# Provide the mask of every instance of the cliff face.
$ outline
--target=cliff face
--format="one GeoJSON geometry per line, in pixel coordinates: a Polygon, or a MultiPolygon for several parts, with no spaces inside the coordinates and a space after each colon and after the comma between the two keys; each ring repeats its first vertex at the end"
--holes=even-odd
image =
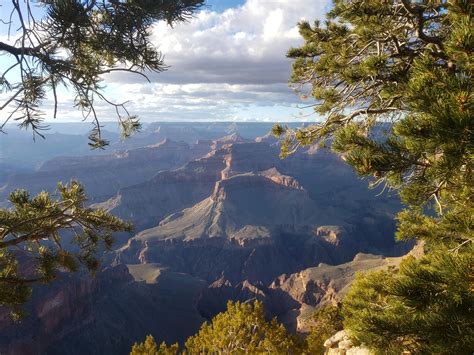
{"type": "Polygon", "coordinates": [[[128,245],[117,252],[116,263],[134,264],[139,263],[157,263],[168,266],[173,270],[189,274],[203,279],[210,283],[223,277],[234,284],[247,280],[254,282],[261,282],[267,286],[277,276],[286,272],[294,272],[319,262],[335,263],[341,260],[336,249],[327,243],[307,234],[292,233],[283,231],[273,231],[272,238],[261,238],[241,240],[218,238],[204,239],[200,238],[187,241],[179,239],[131,240],[128,245]]]}
{"type": "Polygon", "coordinates": [[[237,133],[233,133],[223,137],[213,140],[211,147],[212,149],[217,150],[224,147],[237,143],[249,142],[251,141],[244,138],[239,134],[237,133]]]}
{"type": "Polygon", "coordinates": [[[201,280],[184,275],[164,270],[158,271],[153,279],[143,280],[140,275],[151,272],[137,268],[130,270],[124,264],[102,271],[95,279],[87,275],[63,275],[59,281],[46,288],[36,287],[34,300],[27,310],[29,314],[21,323],[13,323],[6,317],[0,318],[0,348],[3,354],[11,355],[24,354],[127,354],[135,341],[144,339],[147,334],[160,334],[159,338],[168,342],[181,341],[196,331],[204,320],[195,307],[204,284],[201,280]]]}
{"type": "MultiPolygon", "coordinates": [[[[298,154],[285,161],[279,159],[275,148],[265,143],[237,143],[223,146],[201,159],[191,163],[169,175],[165,173],[158,175],[154,181],[155,193],[151,188],[146,192],[146,196],[157,196],[161,190],[160,184],[170,180],[174,185],[179,181],[178,176],[186,177],[186,183],[178,188],[167,187],[172,193],[166,206],[178,207],[171,200],[181,201],[181,193],[189,187],[196,191],[208,192],[208,196],[192,206],[188,197],[188,207],[181,210],[176,209],[153,227],[139,233],[117,252],[116,263],[161,263],[181,272],[186,272],[212,282],[223,275],[234,283],[246,280],[268,282],[282,273],[290,272],[323,262],[339,263],[351,260],[357,252],[385,252],[396,254],[405,251],[396,249],[393,239],[394,223],[390,222],[397,203],[387,198],[385,207],[380,209],[374,193],[360,192],[360,182],[351,172],[348,176],[343,162],[336,156],[323,151],[314,151],[298,154]],[[212,170],[211,178],[206,179],[207,189],[195,189],[212,170]],[[338,194],[329,191],[346,190],[345,200],[338,194]],[[284,174],[280,171],[293,171],[293,175],[284,174]],[[377,206],[377,213],[369,206],[377,206]],[[214,186],[209,194],[211,182],[214,186]],[[353,205],[359,206],[355,211],[353,205]]],[[[150,209],[150,214],[157,214],[156,210],[150,209]]],[[[144,185],[139,185],[136,190],[144,189],[144,185]]],[[[122,203],[114,211],[120,211],[122,203]]],[[[131,196],[140,196],[137,191],[131,196]]]]}
{"type": "Polygon", "coordinates": [[[315,267],[308,268],[296,273],[288,275],[282,275],[274,280],[269,288],[277,294],[283,295],[298,304],[286,312],[296,312],[296,321],[295,326],[297,331],[306,332],[309,330],[307,321],[313,310],[321,305],[329,303],[335,304],[342,301],[344,296],[347,292],[355,277],[356,273],[380,270],[390,267],[397,267],[402,259],[402,257],[387,258],[379,255],[366,254],[360,253],[355,256],[353,260],[344,264],[330,265],[322,263],[315,267]]]}
{"type": "Polygon", "coordinates": [[[148,180],[160,171],[176,168],[191,160],[203,155],[202,149],[196,150],[191,149],[187,144],[166,140],[161,143],[146,147],[97,156],[61,157],[45,162],[36,172],[16,175],[11,176],[0,192],[0,202],[5,200],[10,192],[17,188],[27,189],[32,195],[44,190],[54,192],[59,181],[68,182],[73,178],[84,184],[89,198],[92,202],[102,201],[112,196],[121,188],[148,180]]]}
{"type": "Polygon", "coordinates": [[[180,211],[184,208],[189,207],[210,195],[215,183],[220,177],[221,170],[225,168],[224,153],[214,151],[206,157],[188,162],[182,167],[176,170],[160,172],[150,179],[139,184],[125,187],[119,190],[114,197],[103,203],[96,205],[105,208],[114,214],[122,218],[133,221],[137,231],[155,226],[168,215],[180,211]]]}
{"type": "Polygon", "coordinates": [[[35,287],[33,300],[28,307],[31,317],[19,326],[10,324],[0,313],[0,352],[8,354],[31,354],[30,349],[38,349],[38,353],[61,354],[126,354],[134,341],[142,341],[147,334],[153,334],[158,341],[181,341],[197,330],[204,318],[209,318],[225,308],[227,300],[246,300],[255,298],[263,300],[270,315],[276,316],[292,328],[305,331],[305,318],[320,303],[338,301],[357,270],[367,270],[390,265],[393,259],[360,255],[353,259],[360,252],[402,256],[408,245],[395,245],[393,215],[399,207],[398,201],[390,197],[377,197],[336,155],[313,147],[281,160],[270,136],[257,142],[249,142],[234,134],[219,140],[199,141],[192,150],[187,145],[168,142],[139,151],[131,151],[90,159],[86,165],[82,159],[62,160],[45,164],[35,176],[43,174],[55,183],[59,175],[56,166],[62,166],[65,174],[92,172],[92,176],[84,177],[86,183],[107,185],[106,190],[92,191],[96,204],[119,216],[134,221],[137,233],[134,237],[120,236],[122,243],[104,262],[105,269],[93,280],[87,275],[66,275],[49,287],[35,287]],[[109,175],[102,167],[113,167],[114,177],[109,175]],[[214,149],[202,156],[209,145],[214,145],[214,149]]]}

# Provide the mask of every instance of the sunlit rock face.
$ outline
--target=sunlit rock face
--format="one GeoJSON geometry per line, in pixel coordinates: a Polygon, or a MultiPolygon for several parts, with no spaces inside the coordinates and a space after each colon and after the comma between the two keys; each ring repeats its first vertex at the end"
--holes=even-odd
{"type": "Polygon", "coordinates": [[[328,355],[369,355],[374,354],[369,349],[363,346],[355,346],[349,337],[345,330],[341,330],[325,341],[324,346],[328,355]]]}
{"type": "Polygon", "coordinates": [[[360,180],[338,156],[324,149],[310,147],[283,160],[279,158],[279,148],[271,135],[254,140],[233,131],[217,136],[211,127],[204,136],[198,131],[169,126],[151,131],[134,140],[134,148],[97,157],[59,158],[44,164],[33,176],[38,178],[37,185],[30,183],[33,190],[62,176],[76,175],[84,179],[94,204],[135,223],[135,234],[117,235],[116,249],[103,257],[104,269],[94,278],[84,274],[64,275],[51,285],[35,287],[33,298],[27,309],[31,316],[20,325],[11,325],[4,310],[0,315],[0,352],[7,354],[128,354],[133,342],[143,340],[147,334],[153,334],[158,341],[182,341],[198,330],[201,323],[224,309],[228,300],[262,299],[269,316],[276,316],[292,330],[307,331],[307,318],[315,308],[324,303],[338,302],[346,291],[357,271],[373,270],[397,264],[398,258],[410,248],[407,244],[395,244],[393,216],[401,206],[396,198],[367,190],[367,182],[360,180]],[[179,143],[168,140],[149,146],[153,137],[162,137],[170,132],[195,142],[179,143]]]}
{"type": "MultiPolygon", "coordinates": [[[[116,253],[115,263],[162,263],[182,272],[186,272],[213,282],[223,275],[234,283],[246,280],[268,282],[282,273],[291,272],[323,262],[332,264],[350,261],[358,251],[371,252],[397,253],[393,238],[394,225],[391,219],[398,206],[397,201],[390,198],[377,198],[336,155],[323,150],[312,150],[299,153],[285,160],[278,158],[278,148],[263,142],[258,143],[238,142],[215,149],[205,157],[193,162],[169,174],[163,173],[154,179],[156,191],[160,191],[160,181],[164,184],[165,176],[171,181],[179,182],[179,176],[187,177],[186,183],[171,190],[178,201],[185,188],[206,180],[206,189],[193,189],[209,194],[193,204],[189,203],[181,210],[175,209],[151,228],[141,231],[116,253]]],[[[137,196],[140,188],[146,189],[142,184],[132,196],[137,196]]],[[[144,195],[154,196],[150,189],[144,195]]],[[[150,208],[150,216],[157,212],[150,208]]],[[[120,203],[114,210],[120,211],[120,203]]]]}

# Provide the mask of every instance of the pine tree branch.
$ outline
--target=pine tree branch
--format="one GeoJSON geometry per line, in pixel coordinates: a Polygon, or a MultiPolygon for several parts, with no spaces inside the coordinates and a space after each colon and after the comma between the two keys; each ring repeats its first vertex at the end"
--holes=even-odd
{"type": "Polygon", "coordinates": [[[418,5],[413,5],[407,0],[401,0],[404,7],[409,13],[415,16],[417,21],[416,26],[416,30],[418,38],[425,42],[430,43],[436,44],[441,49],[443,49],[443,44],[441,38],[427,35],[423,32],[425,20],[423,16],[424,12],[423,8],[418,5]]]}
{"type": "MultiPolygon", "coordinates": [[[[377,114],[381,114],[400,110],[400,108],[396,107],[385,107],[387,108],[373,109],[365,108],[354,111],[350,114],[345,116],[345,117],[340,120],[337,121],[341,122],[349,122],[351,121],[358,116],[362,115],[377,114]]],[[[393,99],[390,103],[391,104],[393,103],[393,99]]]]}

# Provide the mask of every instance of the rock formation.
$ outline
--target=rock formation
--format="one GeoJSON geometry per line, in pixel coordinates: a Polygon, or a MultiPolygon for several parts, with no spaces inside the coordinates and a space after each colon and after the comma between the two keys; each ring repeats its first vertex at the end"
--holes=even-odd
{"type": "Polygon", "coordinates": [[[52,354],[127,354],[133,341],[142,341],[150,332],[159,341],[181,341],[198,330],[201,323],[224,309],[227,300],[261,299],[270,316],[276,316],[293,330],[307,331],[307,318],[318,305],[340,300],[357,271],[373,270],[397,264],[400,256],[409,250],[410,245],[394,243],[394,216],[400,205],[396,198],[367,190],[367,183],[360,180],[334,153],[311,147],[281,161],[275,140],[270,136],[253,141],[239,136],[240,131],[228,126],[222,135],[222,126],[200,125],[183,129],[170,125],[151,125],[146,132],[129,143],[132,148],[146,142],[147,146],[99,156],[75,158],[58,158],[46,163],[36,173],[17,175],[0,192],[1,198],[14,187],[23,184],[34,192],[43,187],[53,190],[57,180],[75,177],[83,181],[95,204],[135,223],[136,234],[119,236],[116,251],[104,257],[104,268],[95,279],[83,274],[65,275],[50,286],[37,285],[27,309],[31,316],[20,325],[11,325],[4,311],[0,311],[0,352],[7,354],[47,353],[52,354]],[[195,145],[165,141],[161,144],[149,146],[150,142],[169,133],[186,138],[195,145]]]}
{"type": "Polygon", "coordinates": [[[168,170],[179,167],[185,163],[204,154],[201,150],[196,151],[184,143],[178,143],[168,140],[164,140],[160,144],[124,151],[119,151],[106,155],[71,157],[61,157],[55,158],[42,164],[36,172],[10,176],[6,184],[0,191],[0,202],[5,200],[10,192],[19,187],[28,190],[32,195],[44,190],[54,192],[59,181],[68,182],[73,178],[84,184],[87,194],[91,201],[102,201],[111,197],[121,188],[135,184],[149,179],[161,171],[168,170]]]}
{"type": "Polygon", "coordinates": [[[355,346],[349,337],[345,330],[341,330],[330,338],[325,341],[324,347],[327,348],[326,355],[370,355],[373,353],[370,350],[363,346],[355,346]]]}
{"type": "Polygon", "coordinates": [[[141,265],[133,266],[119,265],[102,271],[95,279],[88,275],[64,275],[48,287],[35,287],[33,300],[27,307],[28,316],[20,323],[14,323],[9,320],[5,310],[0,310],[0,352],[7,355],[74,354],[128,354],[134,342],[143,340],[148,333],[156,334],[159,339],[170,343],[183,340],[194,333],[204,321],[195,306],[205,282],[187,275],[171,272],[154,265],[141,265]]]}

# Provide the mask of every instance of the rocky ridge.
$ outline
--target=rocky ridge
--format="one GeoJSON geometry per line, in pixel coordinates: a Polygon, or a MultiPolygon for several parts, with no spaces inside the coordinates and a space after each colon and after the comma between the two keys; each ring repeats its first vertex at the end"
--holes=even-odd
{"type": "MultiPolygon", "coordinates": [[[[396,245],[393,240],[393,215],[399,207],[398,201],[388,196],[376,197],[336,155],[320,149],[309,149],[282,160],[278,158],[278,148],[270,136],[253,143],[232,134],[217,144],[216,139],[197,141],[200,153],[215,143],[214,149],[204,156],[155,173],[144,180],[117,188],[100,206],[135,222],[138,233],[106,259],[107,268],[90,281],[87,276],[68,275],[52,289],[36,291],[30,310],[33,316],[20,327],[14,327],[3,318],[0,322],[0,351],[9,354],[25,353],[26,345],[51,354],[78,354],[86,352],[126,354],[130,349],[131,342],[143,339],[149,332],[159,340],[181,341],[197,330],[201,322],[224,309],[227,300],[262,299],[270,316],[276,316],[293,330],[305,331],[307,317],[314,308],[325,302],[335,302],[343,295],[357,270],[369,270],[395,265],[397,258],[364,255],[359,252],[398,256],[408,250],[408,245],[396,245]],[[31,334],[30,339],[25,339],[24,334],[31,334]]],[[[115,160],[129,159],[125,156],[115,156],[115,160]]],[[[150,170],[157,165],[150,161],[150,170]]]]}
{"type": "Polygon", "coordinates": [[[111,153],[107,155],[72,157],[61,157],[55,158],[42,164],[37,171],[30,173],[17,174],[10,177],[7,182],[0,190],[0,202],[5,201],[9,193],[15,189],[20,188],[28,190],[33,195],[43,190],[55,192],[58,181],[68,182],[73,179],[77,180],[84,184],[88,196],[92,202],[99,202],[111,197],[120,189],[150,179],[160,171],[168,170],[179,167],[188,161],[193,160],[205,154],[209,149],[205,153],[202,149],[192,149],[188,144],[171,141],[167,139],[158,144],[145,147],[111,153]]]}

